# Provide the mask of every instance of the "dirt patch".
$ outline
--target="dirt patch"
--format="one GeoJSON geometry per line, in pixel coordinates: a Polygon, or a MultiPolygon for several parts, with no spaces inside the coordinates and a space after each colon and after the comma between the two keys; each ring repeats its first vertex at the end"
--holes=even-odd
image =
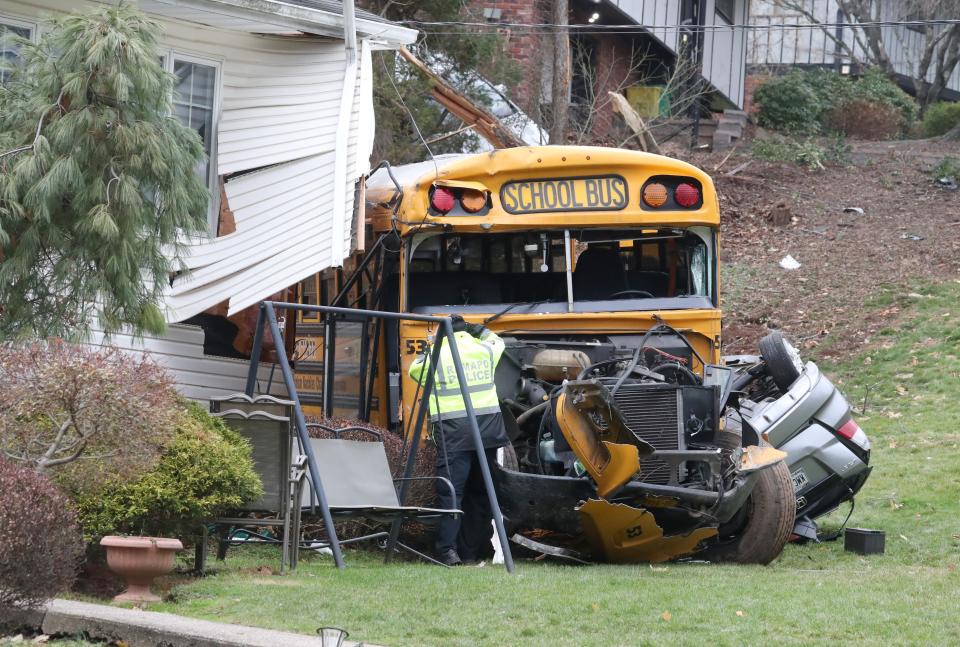
{"type": "Polygon", "coordinates": [[[721,289],[723,294],[725,353],[756,352],[757,341],[771,329],[778,328],[818,356],[847,356],[861,349],[877,331],[890,323],[897,307],[878,307],[881,294],[907,294],[916,282],[933,282],[960,277],[960,192],[937,187],[929,170],[946,157],[960,158],[960,144],[943,142],[854,142],[849,165],[827,165],[825,170],[812,170],[790,163],[775,163],[754,158],[746,169],[730,177],[723,173],[751,159],[748,144],[744,144],[716,170],[726,154],[670,152],[701,167],[714,177],[721,204],[721,289]],[[796,270],[783,269],[779,263],[788,254],[801,264],[796,270]]]}

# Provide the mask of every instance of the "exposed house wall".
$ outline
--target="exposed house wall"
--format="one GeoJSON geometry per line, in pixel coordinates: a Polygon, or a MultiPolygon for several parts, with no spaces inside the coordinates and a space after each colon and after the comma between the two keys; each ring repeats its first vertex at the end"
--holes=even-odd
{"type": "MultiPolygon", "coordinates": [[[[94,331],[89,342],[95,346],[112,345],[135,355],[148,354],[171,373],[177,389],[183,396],[196,401],[207,401],[210,397],[244,391],[249,364],[246,360],[206,356],[203,351],[204,333],[199,327],[179,324],[173,324],[162,338],[147,336],[137,340],[128,335],[114,334],[107,340],[100,331],[94,331]]],[[[259,392],[281,396],[286,394],[280,372],[275,370],[272,381],[270,366],[264,365],[258,372],[259,392]]]]}
{"type": "MultiPolygon", "coordinates": [[[[511,89],[511,99],[529,115],[535,118],[540,114],[540,101],[549,102],[551,87],[551,76],[552,59],[549,54],[552,50],[551,37],[532,32],[528,29],[515,29],[505,26],[499,30],[505,39],[505,55],[517,62],[521,70],[520,75],[521,81],[511,89]]],[[[546,23],[550,21],[550,4],[548,0],[476,0],[470,3],[471,7],[496,13],[497,18],[490,22],[526,24],[546,23]]]]}
{"type": "MultiPolygon", "coordinates": [[[[176,280],[167,301],[170,321],[180,321],[230,297],[230,315],[325,268],[340,265],[349,252],[355,180],[368,168],[373,130],[370,48],[365,41],[353,89],[353,99],[345,163],[348,168],[343,211],[335,213],[333,200],[336,132],[344,63],[342,43],[301,43],[301,51],[291,56],[332,63],[329,77],[308,76],[296,83],[296,77],[287,77],[283,59],[276,53],[264,57],[275,76],[283,72],[281,90],[258,91],[255,84],[236,87],[223,98],[224,121],[231,127],[219,135],[229,150],[219,158],[221,173],[266,167],[226,180],[225,191],[238,228],[234,233],[196,245],[187,261],[192,273],[176,280]],[[261,152],[277,163],[269,166],[257,163],[261,152]],[[290,130],[277,136],[262,132],[290,130]],[[249,131],[249,138],[237,137],[241,131],[249,131]],[[292,107],[303,112],[286,112],[292,107]]],[[[250,79],[248,68],[241,61],[226,78],[250,79]]],[[[224,69],[235,62],[228,57],[224,69]]]]}
{"type": "MultiPolygon", "coordinates": [[[[750,22],[765,28],[752,31],[748,49],[748,63],[752,68],[785,66],[816,67],[839,67],[868,59],[868,55],[861,43],[855,38],[852,28],[830,29],[852,50],[852,56],[844,49],[840,49],[832,39],[819,28],[803,29],[786,29],[777,27],[796,23],[813,24],[799,12],[777,6],[768,0],[753,0],[750,9],[750,22]]],[[[915,73],[915,66],[922,56],[925,39],[924,33],[905,26],[881,26],[891,61],[897,74],[911,79],[915,73]]],[[[836,0],[806,0],[804,6],[820,23],[837,23],[845,20],[836,0]]],[[[904,20],[896,0],[878,0],[882,3],[880,17],[884,21],[904,20]]],[[[955,93],[960,92],[960,66],[950,76],[947,89],[955,93]]],[[[927,80],[932,82],[934,71],[932,65],[927,80]]]]}

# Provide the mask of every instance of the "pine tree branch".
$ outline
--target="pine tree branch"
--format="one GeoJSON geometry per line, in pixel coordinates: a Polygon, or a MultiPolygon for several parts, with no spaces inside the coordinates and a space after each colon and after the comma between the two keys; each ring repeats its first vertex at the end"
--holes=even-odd
{"type": "Polygon", "coordinates": [[[64,95],[64,91],[62,88],[55,103],[43,112],[37,125],[34,138],[31,144],[14,149],[0,154],[0,159],[23,152],[34,149],[39,138],[45,120],[52,110],[61,108],[61,102],[64,95]]]}

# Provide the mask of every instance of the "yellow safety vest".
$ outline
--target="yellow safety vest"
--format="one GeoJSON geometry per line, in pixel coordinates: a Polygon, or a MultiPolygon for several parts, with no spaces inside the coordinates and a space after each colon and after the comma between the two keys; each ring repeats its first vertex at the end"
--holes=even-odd
{"type": "MultiPolygon", "coordinates": [[[[464,330],[454,333],[467,384],[466,389],[476,415],[500,412],[494,377],[495,369],[504,349],[504,342],[493,332],[487,330],[479,341],[464,330]]],[[[439,365],[435,373],[433,390],[429,403],[431,420],[453,419],[467,417],[449,343],[445,339],[440,351],[439,365]]],[[[431,358],[430,347],[413,362],[409,370],[409,375],[422,384],[431,358]]]]}

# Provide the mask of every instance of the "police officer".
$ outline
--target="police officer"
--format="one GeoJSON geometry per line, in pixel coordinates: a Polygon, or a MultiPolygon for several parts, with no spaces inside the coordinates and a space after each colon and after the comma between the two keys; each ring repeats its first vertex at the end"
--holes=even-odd
{"type": "MultiPolygon", "coordinates": [[[[437,446],[436,474],[450,480],[455,490],[455,500],[451,499],[450,489],[438,481],[437,490],[440,506],[448,509],[455,508],[463,511],[462,517],[455,518],[445,517],[439,524],[435,545],[436,558],[448,566],[477,561],[484,549],[488,548],[492,532],[491,522],[492,516],[449,344],[444,343],[435,372],[434,387],[429,403],[434,439],[437,446]]],[[[495,369],[504,349],[504,342],[495,334],[480,324],[469,324],[456,314],[452,317],[455,340],[467,382],[463,391],[469,394],[476,417],[488,464],[495,459],[497,448],[506,445],[509,441],[504,425],[494,382],[495,369]]],[[[408,371],[412,378],[423,383],[431,362],[429,348],[415,360],[408,371]]]]}

